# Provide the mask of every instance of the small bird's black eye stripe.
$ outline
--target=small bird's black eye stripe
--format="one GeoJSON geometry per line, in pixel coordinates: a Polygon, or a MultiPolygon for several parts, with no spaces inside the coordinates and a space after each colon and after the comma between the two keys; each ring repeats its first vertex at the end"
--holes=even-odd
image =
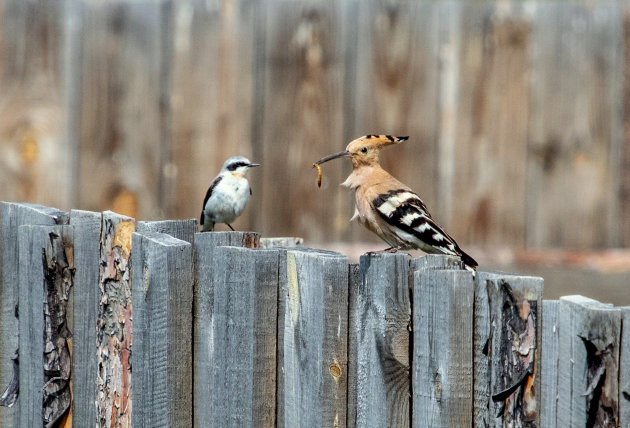
{"type": "Polygon", "coordinates": [[[231,164],[226,168],[230,171],[233,171],[240,167],[249,165],[245,162],[236,162],[231,164]]]}

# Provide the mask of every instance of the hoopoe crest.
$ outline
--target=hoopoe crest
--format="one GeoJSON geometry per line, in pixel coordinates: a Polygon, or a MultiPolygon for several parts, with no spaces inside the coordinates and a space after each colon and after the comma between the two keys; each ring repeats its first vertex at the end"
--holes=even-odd
{"type": "Polygon", "coordinates": [[[426,206],[417,194],[382,168],[379,162],[379,153],[383,148],[408,140],[407,136],[398,137],[387,135],[366,135],[350,142],[345,150],[325,157],[314,163],[318,166],[323,163],[341,157],[350,157],[354,169],[342,185],[355,191],[355,212],[351,220],[357,220],[367,228],[388,243],[392,249],[419,249],[427,253],[444,254],[460,257],[466,268],[474,272],[478,264],[474,259],[464,252],[450,235],[433,220],[426,206]]]}

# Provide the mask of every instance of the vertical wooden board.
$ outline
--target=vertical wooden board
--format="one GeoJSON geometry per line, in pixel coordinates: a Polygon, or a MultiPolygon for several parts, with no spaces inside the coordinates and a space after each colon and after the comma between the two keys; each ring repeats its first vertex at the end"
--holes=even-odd
{"type": "Polygon", "coordinates": [[[211,426],[213,419],[212,407],[209,403],[213,395],[212,382],[213,364],[213,309],[214,303],[213,274],[212,265],[216,248],[220,246],[228,246],[252,248],[258,248],[260,236],[253,232],[207,232],[194,234],[194,280],[193,303],[194,322],[193,329],[193,364],[195,372],[195,377],[193,386],[194,414],[194,427],[201,427],[211,426]]]}
{"type": "Polygon", "coordinates": [[[86,424],[96,425],[96,396],[97,362],[96,333],[97,311],[99,299],[99,279],[100,245],[102,218],[102,213],[75,210],[71,210],[69,224],[73,227],[74,241],[74,263],[75,269],[71,325],[73,350],[72,355],[73,419],[86,424]]]}
{"type": "MultiPolygon", "coordinates": [[[[232,155],[244,155],[254,162],[263,164],[263,168],[271,168],[271,164],[266,165],[258,156],[259,135],[252,134],[254,83],[256,76],[254,71],[255,45],[261,41],[255,40],[256,16],[260,8],[257,2],[240,0],[226,3],[214,2],[186,1],[173,3],[174,35],[171,100],[172,104],[173,171],[176,175],[176,195],[167,212],[168,216],[182,217],[199,216],[207,188],[225,160],[232,155]]],[[[254,215],[262,197],[261,174],[260,170],[253,170],[249,175],[253,194],[249,206],[233,225],[237,229],[252,228],[255,220],[254,215]]]]}
{"type": "Polygon", "coordinates": [[[619,364],[619,420],[622,427],[626,428],[630,427],[630,307],[622,307],[622,325],[619,364]]]}
{"type": "Polygon", "coordinates": [[[0,389],[0,400],[3,406],[0,410],[0,426],[14,426],[18,424],[19,401],[16,402],[18,390],[17,352],[18,348],[18,320],[16,316],[17,312],[19,287],[18,260],[19,246],[18,235],[18,227],[22,225],[33,224],[47,225],[62,224],[67,222],[66,214],[56,209],[35,204],[0,202],[0,344],[0,389]]]}
{"type": "Polygon", "coordinates": [[[97,392],[96,411],[99,425],[108,424],[123,427],[129,427],[131,423],[131,387],[130,383],[131,371],[130,351],[132,344],[132,315],[131,272],[130,261],[131,257],[132,235],[135,229],[135,219],[109,211],[102,213],[100,261],[99,266],[99,291],[96,327],[97,376],[96,383],[97,392]]]}
{"type": "Polygon", "coordinates": [[[541,3],[535,5],[534,25],[532,41],[532,82],[529,130],[527,199],[528,245],[538,247],[553,246],[561,242],[567,247],[586,248],[621,245],[618,197],[622,133],[623,53],[623,15],[617,3],[598,4],[596,13],[587,5],[559,3],[541,3]],[[580,198],[565,198],[578,193],[580,198]]]}
{"type": "Polygon", "coordinates": [[[212,343],[213,363],[211,374],[211,396],[206,398],[211,409],[211,423],[205,426],[226,427],[255,426],[275,427],[276,407],[276,355],[278,288],[278,252],[271,250],[256,250],[233,247],[217,247],[211,264],[214,293],[212,316],[212,336],[204,338],[212,343]]]}
{"type": "Polygon", "coordinates": [[[351,385],[356,391],[356,426],[388,426],[403,427],[410,426],[410,354],[409,350],[411,314],[411,306],[408,279],[409,264],[406,254],[374,253],[361,256],[359,282],[352,301],[352,307],[355,312],[351,316],[353,324],[349,333],[352,342],[356,344],[355,354],[349,355],[350,359],[356,360],[356,385],[351,385]]]}
{"type": "Polygon", "coordinates": [[[560,299],[559,318],[559,328],[561,332],[558,350],[560,356],[558,368],[558,396],[557,419],[571,426],[617,426],[619,422],[619,352],[621,325],[621,310],[582,296],[565,296],[560,299]]]}
{"type": "Polygon", "coordinates": [[[543,306],[542,317],[543,321],[542,340],[542,347],[540,353],[541,362],[540,366],[541,376],[540,421],[540,427],[553,426],[557,426],[562,423],[557,418],[558,388],[558,367],[560,356],[558,347],[560,334],[558,318],[559,314],[559,301],[555,300],[543,300],[543,306]]]}
{"type": "Polygon", "coordinates": [[[64,100],[62,53],[64,49],[65,18],[63,13],[64,1],[42,2],[25,2],[17,0],[5,0],[0,7],[0,152],[4,153],[0,160],[0,182],[4,184],[0,190],[0,200],[30,201],[68,208],[71,203],[70,183],[73,171],[71,143],[65,138],[65,119],[67,112],[64,100]]]}
{"type": "Polygon", "coordinates": [[[475,296],[475,331],[474,352],[475,382],[474,387],[476,396],[474,404],[474,420],[476,426],[503,426],[503,424],[533,424],[540,427],[540,396],[541,392],[540,357],[539,353],[542,337],[542,303],[543,279],[502,273],[478,272],[476,277],[475,296]]]}
{"type": "Polygon", "coordinates": [[[357,357],[358,335],[355,333],[359,331],[358,323],[360,322],[357,309],[359,296],[358,292],[360,280],[360,267],[358,263],[350,263],[348,270],[348,332],[347,353],[348,357],[347,380],[347,413],[346,426],[352,428],[357,427],[357,388],[358,364],[357,357]]]}
{"type": "Polygon", "coordinates": [[[303,249],[281,251],[279,274],[278,343],[278,361],[277,365],[278,383],[277,426],[282,427],[345,426],[346,421],[348,315],[348,262],[346,257],[337,253],[303,249]]]}
{"type": "MultiPolygon", "coordinates": [[[[445,9],[443,4],[432,2],[403,2],[389,3],[371,1],[358,5],[355,34],[348,34],[347,51],[354,51],[355,58],[347,57],[345,84],[349,87],[346,91],[344,126],[344,140],[349,141],[365,134],[385,134],[410,135],[410,140],[383,152],[381,161],[384,168],[417,192],[429,206],[435,208],[438,203],[436,178],[438,173],[437,164],[440,134],[439,100],[441,80],[440,69],[441,65],[439,40],[441,28],[444,24],[441,10],[445,9]]],[[[346,233],[356,239],[373,239],[372,235],[355,225],[346,225],[351,233],[346,233]]],[[[352,214],[351,208],[346,208],[345,219],[352,214]]],[[[344,171],[349,172],[347,165],[344,171]]]]}
{"type": "Polygon", "coordinates": [[[437,427],[472,426],[473,360],[473,303],[474,285],[472,276],[469,272],[461,270],[423,269],[415,273],[413,295],[413,427],[433,426],[437,427]]]}
{"type": "Polygon", "coordinates": [[[136,232],[140,233],[151,232],[165,233],[174,237],[192,244],[194,239],[194,235],[198,232],[198,224],[196,219],[192,218],[191,219],[179,220],[144,221],[138,221],[136,228],[136,232]]]}
{"type": "MultiPolygon", "coordinates": [[[[439,165],[449,165],[442,169],[453,175],[441,181],[445,184],[452,184],[452,188],[445,187],[438,194],[444,195],[445,221],[451,233],[460,241],[480,244],[521,246],[525,245],[527,156],[530,76],[530,59],[532,20],[527,8],[518,3],[496,3],[473,2],[461,4],[460,20],[447,39],[443,40],[446,57],[453,42],[453,61],[445,61],[445,74],[455,73],[456,107],[454,142],[451,150],[441,146],[443,157],[439,165]]],[[[442,113],[448,114],[448,103],[442,113]]]]}
{"type": "Polygon", "coordinates": [[[257,117],[253,133],[256,138],[259,152],[257,159],[263,165],[260,172],[262,187],[257,211],[265,213],[254,220],[255,228],[266,235],[308,235],[310,239],[323,240],[338,236],[342,228],[346,228],[350,212],[344,211],[340,218],[337,214],[337,204],[348,196],[337,188],[342,179],[339,168],[326,168],[321,191],[312,197],[304,197],[316,191],[316,172],[310,168],[313,162],[328,154],[342,150],[345,145],[342,133],[343,117],[343,52],[339,48],[343,24],[339,19],[339,4],[309,0],[302,2],[268,0],[261,3],[261,18],[263,25],[256,37],[264,41],[255,72],[264,76],[257,83],[254,113],[257,117]]]}
{"type": "Polygon", "coordinates": [[[137,2],[78,2],[76,6],[81,8],[82,33],[76,58],[79,62],[76,69],[78,93],[72,121],[77,127],[79,162],[77,178],[81,184],[78,190],[78,207],[94,210],[110,209],[134,217],[139,216],[146,219],[163,218],[173,176],[170,161],[170,128],[168,94],[169,89],[170,35],[170,4],[165,1],[141,1],[137,2]]]}
{"type": "Polygon", "coordinates": [[[132,291],[134,316],[133,367],[132,387],[134,400],[132,425],[142,427],[167,426],[190,427],[193,422],[192,384],[193,380],[192,349],[192,300],[193,289],[192,248],[191,244],[162,233],[147,231],[133,234],[133,283],[137,285],[132,291]]]}
{"type": "Polygon", "coordinates": [[[15,426],[24,427],[48,426],[56,423],[60,426],[64,426],[64,418],[67,418],[71,403],[70,373],[71,360],[68,339],[71,335],[67,324],[68,301],[73,283],[72,230],[66,226],[39,226],[25,225],[19,227],[17,235],[19,243],[19,309],[20,317],[19,330],[20,338],[19,359],[20,366],[19,383],[19,420],[15,426]]]}

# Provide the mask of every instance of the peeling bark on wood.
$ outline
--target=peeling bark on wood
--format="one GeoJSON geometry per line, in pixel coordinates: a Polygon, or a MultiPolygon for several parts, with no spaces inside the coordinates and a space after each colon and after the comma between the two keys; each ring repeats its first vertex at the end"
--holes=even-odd
{"type": "Polygon", "coordinates": [[[68,223],[66,213],[57,209],[29,203],[20,203],[0,202],[0,344],[0,386],[2,393],[0,400],[0,426],[14,427],[18,425],[19,405],[19,367],[18,332],[19,328],[18,317],[18,296],[19,292],[18,257],[19,246],[18,235],[18,227],[22,225],[51,225],[68,223]]]}
{"type": "Polygon", "coordinates": [[[542,278],[528,277],[496,273],[478,272],[476,280],[475,313],[475,340],[474,345],[475,367],[475,402],[474,417],[476,426],[540,426],[540,364],[538,352],[541,348],[542,328],[542,319],[541,315],[543,282],[542,278]],[[486,405],[479,395],[486,391],[486,405]]]}
{"type": "Polygon", "coordinates": [[[97,314],[97,362],[98,366],[97,387],[97,416],[99,426],[124,427],[131,427],[131,390],[130,386],[131,366],[130,357],[132,338],[132,304],[130,266],[132,235],[135,229],[134,219],[108,211],[103,213],[101,241],[101,256],[99,280],[100,298],[97,314]]]}

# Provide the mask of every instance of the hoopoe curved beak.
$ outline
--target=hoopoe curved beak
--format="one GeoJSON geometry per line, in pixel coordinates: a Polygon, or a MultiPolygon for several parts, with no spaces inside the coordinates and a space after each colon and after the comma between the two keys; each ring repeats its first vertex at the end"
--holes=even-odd
{"type": "Polygon", "coordinates": [[[345,150],[340,152],[326,156],[323,158],[315,162],[315,165],[319,165],[334,159],[346,156],[350,156],[351,155],[349,151],[345,150]]]}

